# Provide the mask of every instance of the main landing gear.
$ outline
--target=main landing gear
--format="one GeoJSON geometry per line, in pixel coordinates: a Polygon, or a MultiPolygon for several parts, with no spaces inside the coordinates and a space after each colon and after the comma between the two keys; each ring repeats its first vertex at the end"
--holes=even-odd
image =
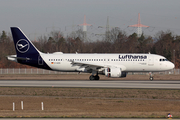
{"type": "Polygon", "coordinates": [[[94,71],[93,70],[91,77],[90,75],[89,80],[99,80],[101,78],[98,76],[98,72],[94,71]]]}
{"type": "Polygon", "coordinates": [[[150,77],[149,80],[152,81],[153,81],[153,75],[150,71],[149,73],[150,77]]]}
{"type": "Polygon", "coordinates": [[[93,76],[95,75],[92,75],[88,78],[91,80],[99,80],[100,77],[97,75],[93,76]]]}
{"type": "Polygon", "coordinates": [[[92,70],[92,74],[93,75],[89,76],[89,80],[99,80],[99,78],[98,71],[96,70],[92,70]]]}

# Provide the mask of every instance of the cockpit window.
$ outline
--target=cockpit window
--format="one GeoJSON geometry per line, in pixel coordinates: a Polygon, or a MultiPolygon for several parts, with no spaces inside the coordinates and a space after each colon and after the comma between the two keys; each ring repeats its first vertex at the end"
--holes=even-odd
{"type": "Polygon", "coordinates": [[[158,61],[169,61],[166,59],[161,59],[158,61]]]}

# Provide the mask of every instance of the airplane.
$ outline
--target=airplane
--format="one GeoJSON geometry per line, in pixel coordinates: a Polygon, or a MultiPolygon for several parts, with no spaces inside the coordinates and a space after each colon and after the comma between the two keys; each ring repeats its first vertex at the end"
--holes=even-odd
{"type": "MultiPolygon", "coordinates": [[[[38,50],[23,32],[19,27],[11,27],[11,30],[15,47],[16,51],[16,55],[11,55],[7,56],[7,59],[13,61],[23,64],[39,68],[56,71],[67,72],[82,72],[89,73],[93,74],[88,78],[91,80],[98,80],[100,79],[99,74],[105,75],[107,77],[117,78],[121,78],[126,77],[128,72],[150,72],[150,73],[154,72],[165,71],[170,70],[174,68],[174,64],[166,59],[166,58],[160,55],[154,54],[126,53],[120,54],[122,53],[114,54],[102,54],[92,53],[94,54],[86,53],[81,54],[77,53],[71,54],[70,53],[66,54],[62,52],[48,53],[43,53],[38,50]]],[[[153,80],[153,77],[151,73],[149,80],[153,80]]]]}

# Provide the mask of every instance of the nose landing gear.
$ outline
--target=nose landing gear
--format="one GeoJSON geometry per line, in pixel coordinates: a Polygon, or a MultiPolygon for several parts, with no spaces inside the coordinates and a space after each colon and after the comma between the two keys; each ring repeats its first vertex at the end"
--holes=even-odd
{"type": "Polygon", "coordinates": [[[151,80],[149,81],[153,81],[153,77],[148,78],[151,80]]]}
{"type": "Polygon", "coordinates": [[[153,81],[153,75],[150,71],[149,73],[150,77],[149,80],[152,81],[153,81]]]}

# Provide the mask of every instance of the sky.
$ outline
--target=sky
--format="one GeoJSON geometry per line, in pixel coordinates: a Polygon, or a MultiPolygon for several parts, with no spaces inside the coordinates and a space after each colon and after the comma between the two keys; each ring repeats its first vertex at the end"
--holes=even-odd
{"type": "Polygon", "coordinates": [[[0,9],[0,32],[5,31],[10,33],[10,27],[18,26],[22,29],[27,36],[31,39],[35,39],[41,36],[47,35],[49,33],[54,30],[59,30],[64,33],[65,36],[69,34],[74,30],[82,29],[82,26],[77,26],[83,23],[84,15],[86,15],[86,23],[93,25],[90,27],[88,27],[88,33],[92,38],[99,37],[94,34],[103,34],[107,23],[107,16],[109,16],[109,24],[110,28],[117,27],[125,31],[129,35],[136,32],[136,28],[127,27],[130,25],[137,24],[138,17],[138,13],[140,13],[141,19],[141,24],[146,25],[151,27],[147,28],[144,28],[143,31],[145,35],[149,35],[154,36],[160,31],[164,31],[171,30],[174,35],[180,35],[180,0],[1,0],[0,9]],[[104,26],[104,28],[98,28],[98,26],[104,26]]]}

